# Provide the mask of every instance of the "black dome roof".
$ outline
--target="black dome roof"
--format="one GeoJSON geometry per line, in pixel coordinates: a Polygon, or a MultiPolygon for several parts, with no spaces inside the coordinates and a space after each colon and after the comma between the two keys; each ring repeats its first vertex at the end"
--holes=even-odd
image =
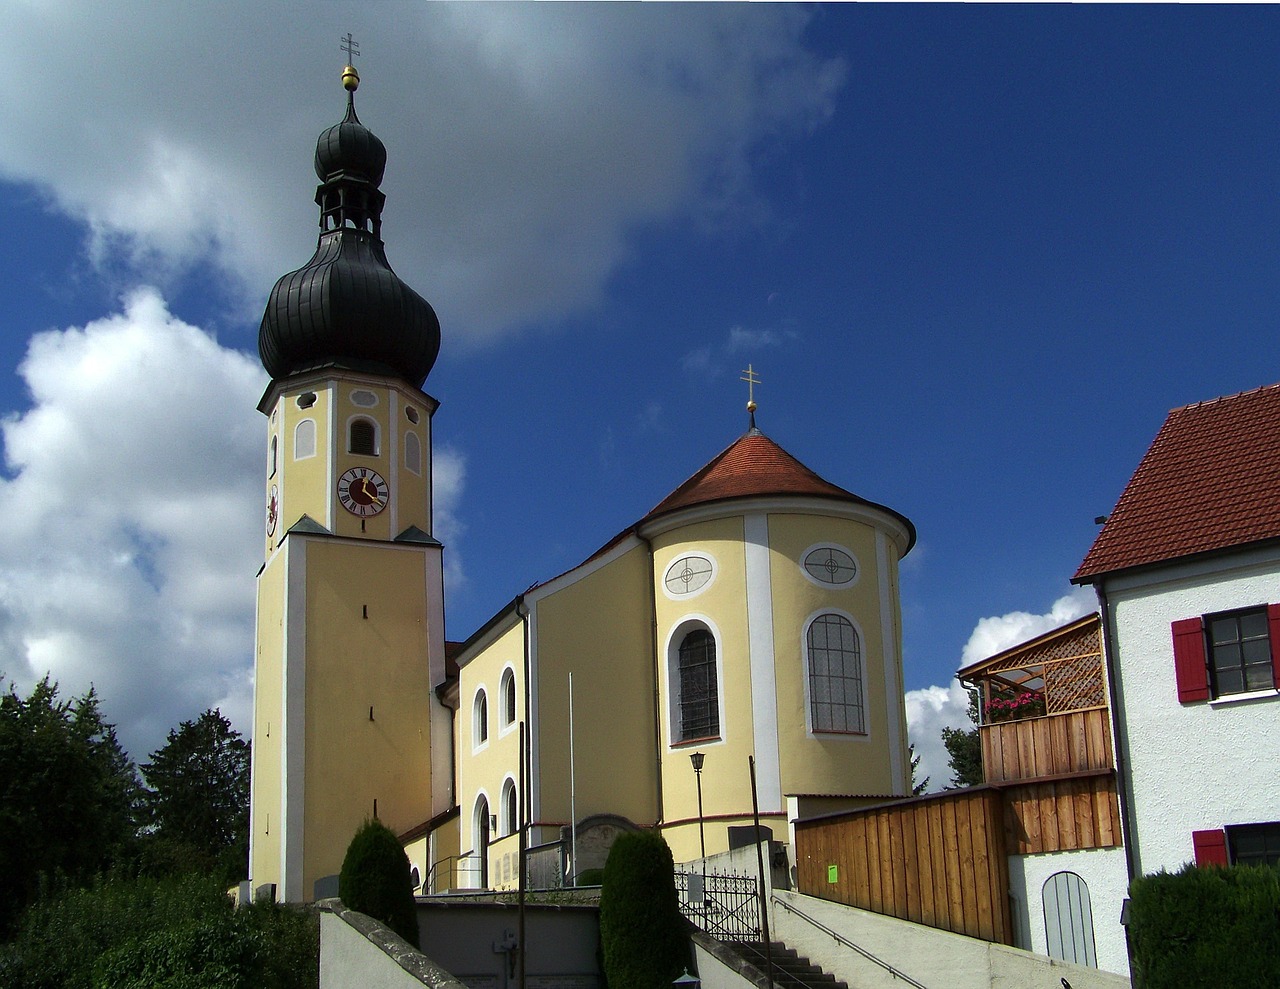
{"type": "Polygon", "coordinates": [[[318,139],[314,160],[317,177],[323,182],[345,175],[363,178],[375,186],[379,185],[383,177],[387,158],[386,148],[382,141],[359,121],[351,98],[345,119],[324,131],[318,139]]]}
{"type": "MultiPolygon", "coordinates": [[[[380,236],[381,212],[385,197],[378,189],[386,163],[385,145],[356,118],[353,96],[349,95],[346,118],[320,135],[315,154],[315,169],[322,181],[315,198],[321,209],[321,233],[315,254],[305,266],[281,277],[272,289],[260,327],[259,352],[263,365],[274,380],[323,367],[338,367],[394,375],[421,387],[434,364],[440,347],[440,323],[430,304],[398,278],[388,263],[380,236]]],[[[343,80],[354,91],[354,70],[348,68],[343,80]]]]}

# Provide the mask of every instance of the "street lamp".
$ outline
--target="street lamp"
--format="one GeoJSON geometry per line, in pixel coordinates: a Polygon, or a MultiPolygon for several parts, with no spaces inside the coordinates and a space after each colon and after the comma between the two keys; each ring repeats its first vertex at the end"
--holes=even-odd
{"type": "Polygon", "coordinates": [[[704,753],[696,752],[690,756],[697,783],[698,813],[701,857],[705,866],[706,853],[705,846],[703,804],[701,784],[701,774],[705,757],[704,753]]]}

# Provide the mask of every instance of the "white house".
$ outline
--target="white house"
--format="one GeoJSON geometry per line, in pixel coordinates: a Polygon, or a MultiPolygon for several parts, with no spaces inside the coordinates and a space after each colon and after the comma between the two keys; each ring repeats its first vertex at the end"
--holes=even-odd
{"type": "Polygon", "coordinates": [[[1255,390],[1175,409],[1169,415],[1072,580],[1096,588],[1100,604],[1117,745],[1116,760],[1127,862],[1132,877],[1184,864],[1280,862],[1280,548],[1280,384],[1255,390]]]}

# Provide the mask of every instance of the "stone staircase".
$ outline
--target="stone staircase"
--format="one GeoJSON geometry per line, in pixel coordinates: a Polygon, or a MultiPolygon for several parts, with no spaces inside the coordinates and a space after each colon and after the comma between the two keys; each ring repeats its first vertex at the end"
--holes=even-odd
{"type": "MultiPolygon", "coordinates": [[[[774,985],[779,989],[849,989],[847,983],[840,981],[781,942],[774,941],[770,946],[774,985]]],[[[757,941],[749,942],[736,942],[726,941],[721,944],[764,975],[767,971],[768,965],[763,944],[757,941]]]]}

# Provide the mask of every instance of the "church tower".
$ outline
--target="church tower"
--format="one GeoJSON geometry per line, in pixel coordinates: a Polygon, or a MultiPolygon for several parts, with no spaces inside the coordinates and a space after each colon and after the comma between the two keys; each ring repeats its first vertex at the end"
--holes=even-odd
{"type": "Polygon", "coordinates": [[[348,95],[345,119],[320,134],[315,153],[321,228],[316,253],[305,266],[280,278],[271,292],[258,336],[260,357],[272,380],[258,407],[268,420],[265,481],[264,564],[258,576],[251,818],[250,881],[255,889],[273,883],[277,900],[312,900],[317,880],[338,873],[346,847],[362,820],[375,816],[399,834],[452,804],[449,717],[432,688],[445,679],[442,548],[432,535],[431,421],[438,403],[421,389],[438,355],[441,329],[433,308],[391,271],[380,237],[386,147],[357,118],[353,99],[360,78],[349,64],[341,77],[348,95]]]}

